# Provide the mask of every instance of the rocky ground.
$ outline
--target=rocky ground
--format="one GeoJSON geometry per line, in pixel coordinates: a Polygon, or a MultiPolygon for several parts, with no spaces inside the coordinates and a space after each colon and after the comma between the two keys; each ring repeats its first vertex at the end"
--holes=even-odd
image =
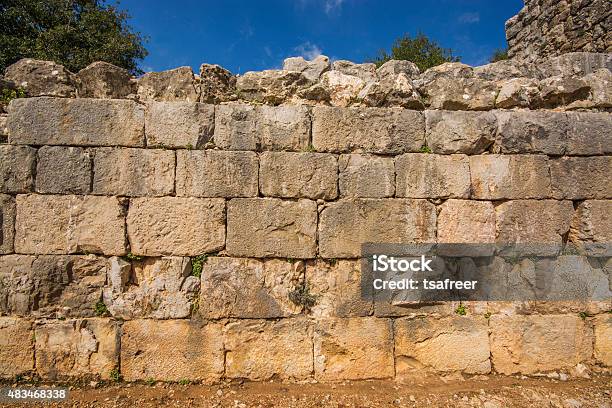
{"type": "MultiPolygon", "coordinates": [[[[468,379],[455,376],[432,379],[420,379],[416,382],[366,381],[331,384],[308,383],[304,384],[284,384],[276,382],[254,383],[227,383],[215,386],[195,384],[186,385],[161,383],[153,384],[102,384],[92,383],[86,386],[72,386],[69,401],[64,403],[24,404],[24,406],[67,407],[155,407],[159,406],[182,407],[360,407],[476,407],[492,408],[519,407],[552,407],[567,408],[590,407],[607,408],[612,407],[612,377],[599,375],[589,379],[571,379],[564,381],[552,378],[521,378],[498,376],[478,376],[468,379]]],[[[0,406],[19,406],[16,404],[0,404],[0,406]]]]}

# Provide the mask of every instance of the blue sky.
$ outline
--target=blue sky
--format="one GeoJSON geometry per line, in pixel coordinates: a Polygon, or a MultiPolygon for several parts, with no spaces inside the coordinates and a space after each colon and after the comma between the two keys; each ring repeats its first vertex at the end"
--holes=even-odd
{"type": "Polygon", "coordinates": [[[216,63],[235,73],[257,70],[280,68],[285,57],[300,55],[309,58],[323,53],[333,59],[346,59],[357,62],[362,62],[376,55],[381,48],[389,49],[394,40],[405,33],[414,34],[420,30],[446,47],[451,48],[469,65],[480,65],[486,63],[494,48],[505,47],[504,22],[522,8],[523,0],[424,0],[420,1],[382,0],[192,0],[171,1],[165,0],[122,0],[120,4],[132,16],[131,23],[136,30],[149,37],[147,45],[149,56],[140,64],[144,71],[159,71],[189,64],[198,73],[200,63],[216,63]]]}

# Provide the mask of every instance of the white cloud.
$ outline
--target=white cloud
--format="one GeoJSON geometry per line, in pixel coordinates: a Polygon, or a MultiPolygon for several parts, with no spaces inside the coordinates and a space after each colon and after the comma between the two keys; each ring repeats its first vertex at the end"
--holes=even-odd
{"type": "Polygon", "coordinates": [[[301,56],[307,60],[312,60],[322,54],[321,48],[316,45],[307,41],[295,47],[294,46],[294,51],[300,56],[301,56]]]}
{"type": "Polygon", "coordinates": [[[459,22],[465,24],[469,24],[476,23],[480,21],[480,17],[479,13],[475,12],[467,12],[462,14],[461,14],[458,19],[459,22]]]}
{"type": "Polygon", "coordinates": [[[344,1],[345,0],[325,0],[324,5],[324,9],[325,13],[329,15],[336,11],[340,9],[344,1]]]}

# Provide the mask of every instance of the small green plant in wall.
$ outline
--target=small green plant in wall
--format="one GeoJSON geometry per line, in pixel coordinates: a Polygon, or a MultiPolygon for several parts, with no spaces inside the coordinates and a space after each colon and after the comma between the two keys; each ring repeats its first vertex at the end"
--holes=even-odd
{"type": "Polygon", "coordinates": [[[432,152],[431,148],[429,146],[425,145],[423,145],[418,152],[423,153],[431,154],[432,152]]]}
{"type": "Polygon", "coordinates": [[[122,381],[122,377],[118,368],[116,367],[110,371],[109,376],[110,380],[114,382],[118,382],[122,381]]]}
{"type": "Polygon", "coordinates": [[[107,307],[102,299],[98,300],[94,306],[95,315],[101,317],[105,316],[109,316],[110,314],[107,307]]]}
{"type": "Polygon", "coordinates": [[[305,310],[308,311],[316,304],[316,296],[310,293],[310,289],[308,285],[304,283],[301,283],[288,295],[290,300],[296,305],[304,307],[305,310]]]}
{"type": "Polygon", "coordinates": [[[191,261],[192,270],[191,275],[199,278],[201,275],[204,263],[206,263],[208,258],[208,254],[202,254],[204,255],[199,255],[192,258],[191,261]]]}
{"type": "Polygon", "coordinates": [[[465,306],[464,305],[460,303],[460,304],[455,311],[455,313],[459,315],[464,316],[467,314],[467,310],[465,306]]]}

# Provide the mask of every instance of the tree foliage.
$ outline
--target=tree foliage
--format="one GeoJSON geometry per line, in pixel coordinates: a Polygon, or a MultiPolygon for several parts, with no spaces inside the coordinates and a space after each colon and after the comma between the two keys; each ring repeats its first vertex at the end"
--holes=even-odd
{"type": "Polygon", "coordinates": [[[54,61],[63,65],[71,71],[75,72],[96,61],[105,61],[129,70],[133,74],[140,73],[138,62],[148,54],[143,44],[145,40],[139,33],[133,31],[128,23],[129,15],[118,7],[118,3],[109,6],[105,0],[0,0],[0,73],[8,66],[22,58],[30,58],[54,61]]]}
{"type": "Polygon", "coordinates": [[[490,59],[491,64],[492,63],[508,59],[508,53],[507,49],[495,49],[490,59]]]}
{"type": "Polygon", "coordinates": [[[443,48],[435,42],[422,33],[418,33],[414,38],[407,34],[397,39],[392,46],[389,54],[384,50],[380,51],[379,56],[373,61],[379,66],[392,59],[399,60],[407,60],[416,64],[421,71],[425,71],[427,69],[441,64],[447,62],[456,62],[460,61],[460,57],[454,56],[451,49],[443,48]]]}

